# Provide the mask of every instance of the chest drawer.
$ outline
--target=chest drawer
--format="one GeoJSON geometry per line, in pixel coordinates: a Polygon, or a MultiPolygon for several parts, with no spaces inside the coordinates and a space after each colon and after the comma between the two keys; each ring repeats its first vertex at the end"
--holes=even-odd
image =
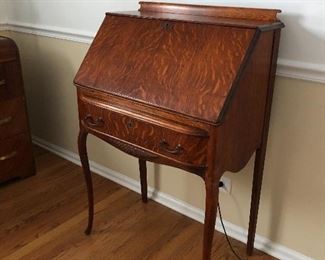
{"type": "Polygon", "coordinates": [[[1,141],[0,150],[0,181],[4,181],[9,179],[13,177],[22,177],[27,176],[33,174],[35,165],[34,165],[31,146],[30,140],[27,134],[22,134],[12,138],[1,141]]]}
{"type": "Polygon", "coordinates": [[[0,102],[0,141],[7,138],[27,131],[28,129],[28,125],[25,104],[24,98],[14,98],[16,99],[11,99],[0,102]]]}
{"type": "Polygon", "coordinates": [[[21,75],[20,66],[18,61],[9,61],[11,62],[0,63],[0,101],[3,100],[9,99],[23,94],[22,85],[22,80],[21,75]]]}
{"type": "Polygon", "coordinates": [[[105,107],[105,104],[87,102],[82,99],[79,104],[80,119],[86,127],[93,131],[108,135],[133,144],[169,158],[182,162],[198,166],[205,165],[206,161],[206,157],[207,135],[205,131],[197,129],[193,130],[187,126],[178,126],[178,131],[159,125],[159,121],[154,122],[148,118],[140,118],[126,113],[114,111],[114,109],[105,107]]]}

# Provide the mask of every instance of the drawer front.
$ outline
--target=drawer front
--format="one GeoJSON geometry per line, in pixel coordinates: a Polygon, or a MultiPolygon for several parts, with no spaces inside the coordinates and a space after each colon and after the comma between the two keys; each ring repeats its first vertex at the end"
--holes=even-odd
{"type": "Polygon", "coordinates": [[[28,125],[25,104],[24,98],[17,98],[15,99],[6,100],[0,102],[0,140],[7,139],[7,138],[27,131],[28,129],[28,125]]]}
{"type": "Polygon", "coordinates": [[[29,138],[27,134],[22,134],[10,139],[0,141],[0,181],[4,181],[16,177],[22,177],[34,174],[34,164],[31,145],[29,138]]]}
{"type": "Polygon", "coordinates": [[[22,81],[20,66],[18,61],[10,61],[12,62],[0,63],[0,100],[3,100],[12,98],[23,94],[22,81]]]}
{"type": "Polygon", "coordinates": [[[206,155],[207,137],[197,136],[181,133],[137,118],[102,107],[97,104],[88,103],[84,101],[79,101],[79,108],[80,118],[85,126],[92,130],[103,133],[127,142],[131,143],[172,159],[189,164],[199,166],[205,165],[206,161],[206,155]]]}

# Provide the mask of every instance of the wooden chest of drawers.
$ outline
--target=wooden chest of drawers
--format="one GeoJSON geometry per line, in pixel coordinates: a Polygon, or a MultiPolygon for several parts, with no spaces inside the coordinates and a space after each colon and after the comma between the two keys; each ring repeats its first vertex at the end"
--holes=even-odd
{"type": "Polygon", "coordinates": [[[15,43],[10,38],[0,37],[0,183],[16,177],[26,177],[35,174],[35,166],[32,151],[32,146],[28,122],[25,98],[24,96],[23,83],[18,49],[15,43]]]}

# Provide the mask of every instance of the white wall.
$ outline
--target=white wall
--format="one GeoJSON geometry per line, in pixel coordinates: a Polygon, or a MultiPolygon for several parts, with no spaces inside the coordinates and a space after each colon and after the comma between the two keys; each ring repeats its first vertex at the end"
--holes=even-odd
{"type": "Polygon", "coordinates": [[[6,0],[0,0],[0,29],[2,24],[6,23],[7,19],[7,15],[6,0]]]}
{"type": "MultiPolygon", "coordinates": [[[[250,6],[266,8],[273,8],[282,9],[281,20],[287,25],[283,31],[280,49],[279,72],[280,75],[325,82],[325,0],[288,0],[284,1],[280,0],[261,0],[257,1],[229,0],[218,0],[213,1],[203,0],[194,0],[190,1],[180,0],[158,0],[168,2],[193,3],[217,5],[250,6]]],[[[106,11],[130,10],[136,10],[138,7],[137,0],[126,0],[122,1],[104,0],[17,0],[0,0],[0,2],[7,1],[7,13],[8,13],[7,23],[15,30],[28,30],[35,33],[51,36],[51,32],[56,37],[89,42],[95,34],[103,18],[106,11]]]]}

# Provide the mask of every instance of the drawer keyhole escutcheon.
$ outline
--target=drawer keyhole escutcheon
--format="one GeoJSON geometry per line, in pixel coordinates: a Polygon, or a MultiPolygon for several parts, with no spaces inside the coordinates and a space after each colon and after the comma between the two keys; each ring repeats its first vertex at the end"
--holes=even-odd
{"type": "Polygon", "coordinates": [[[160,148],[164,151],[171,154],[178,155],[182,154],[184,151],[183,147],[179,144],[174,148],[171,147],[165,139],[162,139],[160,142],[160,148]]]}
{"type": "Polygon", "coordinates": [[[126,123],[128,128],[130,128],[128,129],[134,128],[135,124],[133,120],[129,119],[128,119],[126,123]]]}
{"type": "Polygon", "coordinates": [[[169,31],[173,29],[173,24],[170,22],[163,22],[162,24],[162,28],[167,31],[169,31]]]}
{"type": "Polygon", "coordinates": [[[84,119],[85,122],[88,126],[93,127],[100,127],[104,126],[104,120],[100,117],[99,117],[95,119],[90,115],[87,115],[84,119]]]}

